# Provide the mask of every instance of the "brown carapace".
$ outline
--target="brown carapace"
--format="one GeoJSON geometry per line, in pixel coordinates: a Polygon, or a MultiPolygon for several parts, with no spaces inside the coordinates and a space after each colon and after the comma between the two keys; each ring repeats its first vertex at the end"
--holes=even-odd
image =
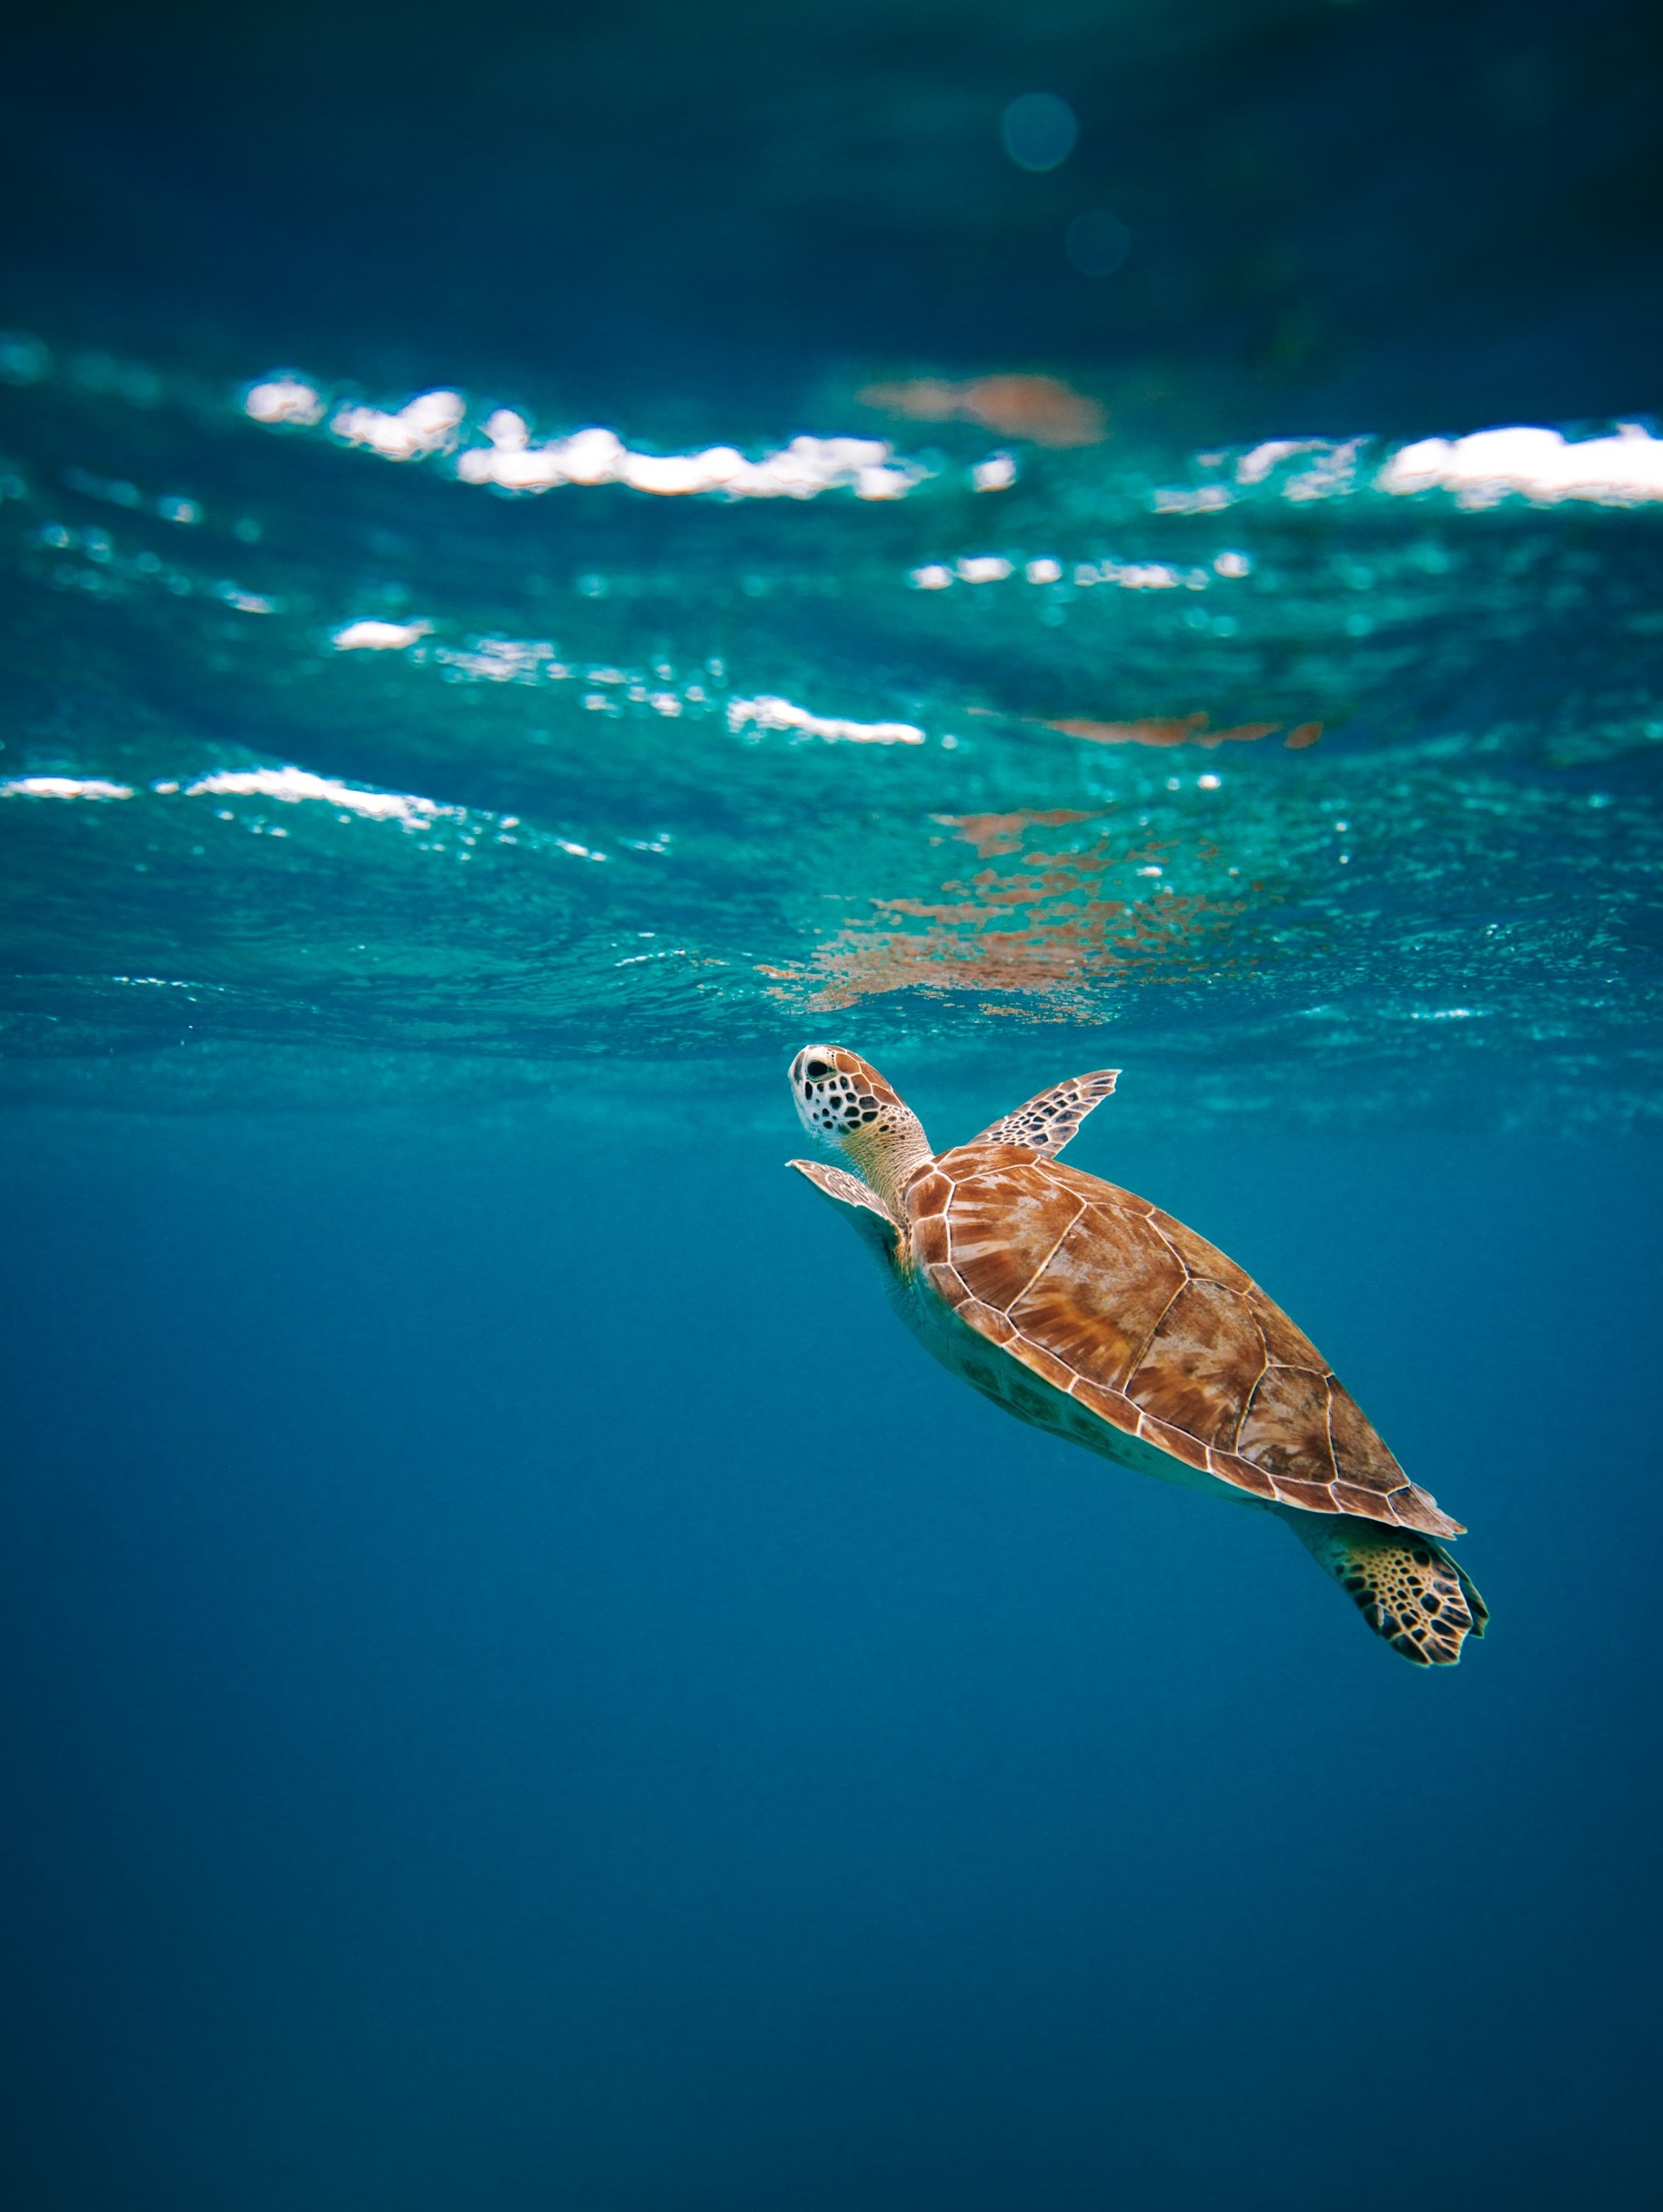
{"type": "Polygon", "coordinates": [[[871,1065],[845,1048],[810,1046],[793,1061],[790,1081],[802,1123],[842,1152],[854,1171],[801,1160],[791,1162],[844,1211],[882,1254],[902,1314],[935,1356],[1006,1409],[1107,1458],[1275,1512],[1349,1594],[1377,1634],[1416,1665],[1454,1664],[1468,1634],[1482,1636],[1487,1613],[1475,1587],[1438,1541],[1463,1532],[1410,1480],[1313,1344],[1235,1262],[1145,1199],[1059,1162],[1058,1153],[1117,1081],[1113,1070],[1069,1079],[1003,1117],[968,1143],[934,1157],[918,1119],[871,1065]]]}

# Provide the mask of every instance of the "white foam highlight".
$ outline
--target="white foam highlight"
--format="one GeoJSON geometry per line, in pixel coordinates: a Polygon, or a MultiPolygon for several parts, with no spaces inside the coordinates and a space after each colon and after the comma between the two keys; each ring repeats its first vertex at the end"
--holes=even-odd
{"type": "Polygon", "coordinates": [[[566,484],[595,485],[618,481],[655,496],[678,497],[717,492],[734,498],[812,498],[826,490],[849,488],[864,499],[902,497],[925,472],[896,461],[888,443],[870,439],[801,436],[754,463],[732,447],[720,446],[688,454],[653,455],[631,451],[611,429],[595,426],[533,446],[528,423],[513,410],[499,409],[482,425],[489,444],[462,451],[455,467],[461,481],[516,492],[541,492],[566,484]]]}
{"type": "Polygon", "coordinates": [[[1614,506],[1628,506],[1663,499],[1663,442],[1638,425],[1625,424],[1612,436],[1570,443],[1551,428],[1519,427],[1484,431],[1454,440],[1428,438],[1400,449],[1376,478],[1377,488],[1400,496],[1439,488],[1452,492],[1465,507],[1485,507],[1513,494],[1547,504],[1574,498],[1614,506]]]}
{"type": "Polygon", "coordinates": [[[1195,488],[1172,488],[1156,489],[1153,496],[1154,511],[1164,514],[1198,514],[1220,511],[1233,504],[1234,496],[1228,487],[1222,484],[1213,484],[1195,488]]]}
{"type": "Polygon", "coordinates": [[[1101,571],[1102,580],[1130,589],[1166,589],[1177,588],[1184,579],[1173,567],[1161,563],[1138,563],[1118,564],[1105,561],[1101,571]]]}
{"type": "Polygon", "coordinates": [[[268,798],[287,804],[313,801],[369,819],[398,820],[408,827],[423,827],[443,819],[466,819],[466,809],[410,794],[363,789],[290,766],[282,768],[217,772],[186,786],[186,796],[245,796],[268,798]]]}
{"type": "Polygon", "coordinates": [[[429,632],[431,625],[425,620],[402,624],[379,619],[367,618],[349,622],[333,634],[332,641],[337,650],[393,650],[408,649],[429,632]]]}
{"type": "MultiPolygon", "coordinates": [[[[717,446],[689,453],[651,454],[631,450],[614,430],[596,425],[537,444],[527,418],[514,408],[497,408],[479,426],[486,443],[468,446],[456,458],[455,473],[461,481],[513,493],[540,493],[559,486],[620,483],[659,497],[719,493],[733,498],[813,498],[829,489],[850,489],[862,499],[881,501],[902,497],[932,472],[920,463],[900,460],[888,442],[867,437],[801,436],[754,461],[731,446],[717,446]]],[[[418,394],[395,412],[352,401],[338,407],[328,424],[338,439],[403,463],[455,448],[469,410],[465,396],[449,388],[418,394]]],[[[324,395],[305,378],[280,373],[247,387],[241,403],[249,418],[269,426],[315,427],[328,411],[324,395]]],[[[997,454],[978,468],[978,488],[999,488],[1014,478],[1015,464],[997,454]]]]}
{"type": "Polygon", "coordinates": [[[475,639],[468,649],[436,648],[434,659],[457,677],[496,682],[537,682],[544,667],[557,679],[568,673],[554,659],[554,647],[549,641],[526,641],[498,636],[488,636],[475,639]]]}
{"type": "Polygon", "coordinates": [[[128,799],[135,795],[133,787],[96,779],[80,779],[49,776],[36,776],[13,779],[0,782],[0,796],[36,799],[81,799],[101,801],[128,799]]]}
{"type": "Polygon", "coordinates": [[[764,729],[795,730],[829,740],[886,744],[924,744],[925,733],[914,725],[899,722],[861,722],[837,718],[820,717],[780,697],[765,695],[751,699],[731,700],[727,711],[728,727],[736,732],[749,725],[764,729]]]}
{"type": "Polygon", "coordinates": [[[957,575],[967,583],[977,584],[1004,580],[1013,573],[1013,563],[999,556],[963,557],[957,562],[957,575]]]}
{"type": "Polygon", "coordinates": [[[1325,450],[1325,441],[1319,439],[1280,439],[1263,442],[1240,457],[1236,462],[1235,475],[1238,484],[1252,485],[1264,481],[1283,461],[1301,454],[1325,450]]]}
{"type": "Polygon", "coordinates": [[[1366,440],[1360,437],[1335,444],[1317,441],[1309,449],[1315,453],[1314,464],[1288,478],[1282,487],[1282,497],[1295,503],[1348,495],[1355,488],[1358,457],[1366,440]]]}
{"type": "Polygon", "coordinates": [[[332,433],[346,443],[368,447],[388,459],[407,461],[449,447],[467,411],[463,396],[449,390],[435,390],[417,396],[396,414],[360,405],[344,406],[329,424],[332,433]]]}
{"type": "Polygon", "coordinates": [[[244,397],[244,409],[250,417],[263,424],[310,427],[321,419],[325,404],[321,395],[310,384],[293,377],[280,376],[253,385],[244,397]]]}

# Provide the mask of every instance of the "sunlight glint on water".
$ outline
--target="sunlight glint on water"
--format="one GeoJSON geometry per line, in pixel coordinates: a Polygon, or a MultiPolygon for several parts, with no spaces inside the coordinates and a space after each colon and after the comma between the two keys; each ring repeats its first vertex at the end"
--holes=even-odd
{"type": "Polygon", "coordinates": [[[38,338],[6,340],[3,560],[38,667],[73,666],[69,688],[15,676],[0,791],[20,944],[3,1006],[15,1085],[50,1091],[108,1056],[208,1045],[268,1068],[312,1047],[440,1055],[489,1071],[686,1054],[742,1061],[832,1020],[875,1050],[902,1040],[956,1061],[1042,1051],[1041,1031],[1104,1028],[1197,1110],[1619,1121],[1644,1108],[1656,1061],[1640,1010],[1657,980],[1658,825],[1643,771],[1663,735],[1657,443],[1634,425],[1580,439],[1526,430],[1401,445],[1298,437],[1194,456],[1139,449],[1052,379],[871,387],[844,425],[745,453],[718,441],[680,456],[443,391],[377,406],[290,372],[205,398],[177,373],[77,379],[38,338]]]}

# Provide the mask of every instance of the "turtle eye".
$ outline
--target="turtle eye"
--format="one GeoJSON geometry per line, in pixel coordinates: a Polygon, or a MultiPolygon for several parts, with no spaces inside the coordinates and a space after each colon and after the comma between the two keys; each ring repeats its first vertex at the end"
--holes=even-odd
{"type": "Polygon", "coordinates": [[[816,1060],[808,1063],[805,1072],[810,1078],[818,1080],[826,1078],[832,1073],[832,1070],[823,1061],[816,1060]]]}

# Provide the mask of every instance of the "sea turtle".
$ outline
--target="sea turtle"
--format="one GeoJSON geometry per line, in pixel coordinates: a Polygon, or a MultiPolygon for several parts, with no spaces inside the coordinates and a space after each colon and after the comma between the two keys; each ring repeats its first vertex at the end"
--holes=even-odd
{"type": "Polygon", "coordinates": [[[918,1119],[871,1064],[845,1048],[812,1044],[792,1061],[790,1083],[803,1126],[841,1152],[849,1168],[791,1161],[880,1252],[901,1313],[936,1359],[1015,1415],[1125,1465],[1275,1513],[1354,1599],[1372,1629],[1416,1665],[1455,1664],[1467,1635],[1483,1636],[1487,1612],[1472,1582],[1438,1541],[1463,1532],[1402,1469],[1316,1350],[1238,1265],[1149,1201],[1058,1161],[1084,1117],[1114,1090],[1118,1071],[1098,1071],[1059,1083],[937,1158],[918,1119]]]}

